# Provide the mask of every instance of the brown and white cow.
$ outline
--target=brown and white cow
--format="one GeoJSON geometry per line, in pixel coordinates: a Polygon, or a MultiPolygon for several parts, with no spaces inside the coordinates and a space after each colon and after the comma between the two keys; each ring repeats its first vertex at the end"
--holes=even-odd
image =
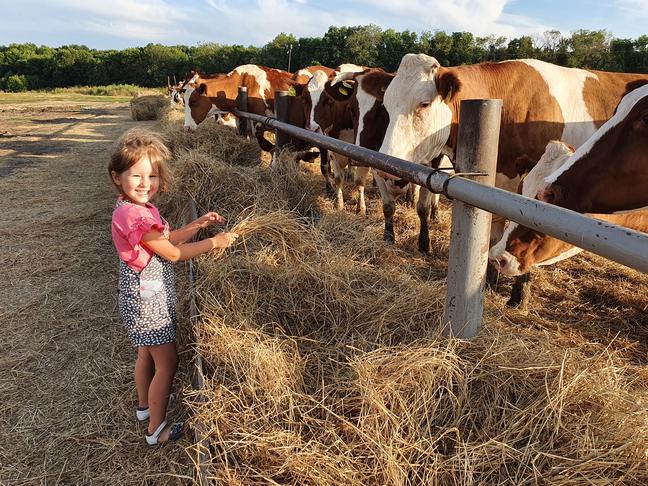
{"type": "MultiPolygon", "coordinates": [[[[193,81],[186,85],[184,94],[185,104],[185,129],[190,130],[196,129],[198,124],[211,115],[232,112],[236,107],[236,101],[239,86],[247,87],[248,99],[248,111],[260,115],[272,116],[274,109],[274,95],[277,90],[288,90],[295,85],[292,74],[281,70],[254,65],[244,65],[236,68],[229,73],[212,77],[200,78],[200,82],[196,88],[192,86],[193,81]]],[[[256,136],[262,149],[268,151],[272,150],[275,146],[263,137],[263,130],[257,129],[256,136]]]]}
{"type": "MultiPolygon", "coordinates": [[[[333,98],[338,99],[342,97],[348,101],[354,124],[355,144],[378,151],[382,143],[389,121],[389,117],[383,105],[384,93],[394,77],[393,73],[388,73],[378,68],[372,68],[359,72],[351,72],[339,73],[330,82],[325,91],[333,98]],[[335,89],[344,81],[353,82],[352,90],[349,94],[344,90],[335,89]]],[[[374,179],[379,190],[384,204],[393,204],[395,198],[405,195],[409,203],[416,204],[419,187],[380,171],[373,170],[374,179]]],[[[431,219],[436,221],[438,212],[439,194],[430,195],[431,219]]],[[[393,218],[385,219],[385,240],[394,241],[393,218]]],[[[445,158],[443,168],[452,169],[449,159],[445,158]]],[[[388,214],[393,214],[395,210],[383,207],[383,213],[388,214]]]]}
{"type": "MultiPolygon", "coordinates": [[[[569,258],[583,251],[581,248],[510,221],[506,225],[502,239],[489,250],[489,261],[501,274],[516,277],[508,305],[525,307],[530,297],[530,284],[532,272],[535,268],[554,264],[569,258]]],[[[561,142],[553,141],[548,144],[545,152],[537,164],[522,181],[520,191],[523,195],[533,198],[544,184],[544,178],[565,164],[574,156],[574,149],[561,142]]],[[[648,232],[648,210],[640,210],[616,214],[602,214],[588,213],[588,216],[621,226],[644,232],[648,232]]]]}
{"type": "MultiPolygon", "coordinates": [[[[365,67],[349,64],[343,64],[338,66],[333,74],[327,76],[322,72],[314,73],[312,77],[302,91],[302,97],[306,119],[306,125],[309,130],[326,134],[328,136],[350,143],[354,143],[355,139],[352,114],[349,110],[348,99],[337,99],[330,95],[330,83],[339,73],[364,71],[365,67]]],[[[369,168],[355,166],[348,157],[340,154],[330,153],[330,159],[333,170],[333,179],[331,180],[328,168],[322,167],[322,171],[325,175],[327,191],[333,192],[337,209],[342,209],[344,204],[343,197],[343,188],[345,177],[345,170],[350,169],[354,179],[354,188],[358,190],[358,196],[357,213],[366,214],[366,206],[364,194],[364,187],[369,168]]],[[[351,92],[351,86],[333,87],[334,92],[341,89],[351,92]]]]}
{"type": "Polygon", "coordinates": [[[644,85],[628,93],[620,102],[614,114],[586,143],[579,147],[569,161],[549,176],[545,182],[550,185],[543,189],[538,196],[539,199],[581,212],[592,212],[607,213],[648,207],[648,85],[644,85]]]}
{"type": "Polygon", "coordinates": [[[334,73],[335,70],[329,67],[320,65],[314,65],[299,70],[293,73],[293,80],[300,85],[304,85],[305,86],[316,72],[320,71],[324,72],[328,76],[334,73]]]}
{"type": "MultiPolygon", "coordinates": [[[[428,166],[443,152],[453,158],[457,142],[460,102],[465,99],[499,99],[503,100],[497,167],[496,186],[510,190],[516,190],[522,174],[528,171],[541,156],[549,140],[559,139],[576,147],[581,145],[612,115],[616,105],[638,79],[648,79],[648,75],[602,72],[562,67],[537,60],[529,59],[444,68],[432,57],[421,54],[407,54],[403,58],[395,77],[385,92],[384,105],[389,115],[389,124],[380,152],[428,166]]],[[[429,236],[422,224],[419,239],[419,249],[424,252],[429,251],[429,236]]],[[[423,187],[417,208],[420,219],[430,212],[421,207],[430,199],[424,195],[428,191],[423,187]]],[[[492,230],[491,241],[498,241],[504,224],[503,220],[492,230]]]]}

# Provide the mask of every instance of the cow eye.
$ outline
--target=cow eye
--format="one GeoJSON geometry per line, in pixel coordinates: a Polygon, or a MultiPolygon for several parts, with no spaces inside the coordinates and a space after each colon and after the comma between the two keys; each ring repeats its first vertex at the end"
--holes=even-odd
{"type": "Polygon", "coordinates": [[[648,125],[648,114],[647,114],[642,117],[643,124],[648,125]]]}
{"type": "Polygon", "coordinates": [[[419,108],[423,108],[422,109],[429,107],[431,105],[431,101],[427,100],[428,101],[423,101],[419,103],[419,108]]]}

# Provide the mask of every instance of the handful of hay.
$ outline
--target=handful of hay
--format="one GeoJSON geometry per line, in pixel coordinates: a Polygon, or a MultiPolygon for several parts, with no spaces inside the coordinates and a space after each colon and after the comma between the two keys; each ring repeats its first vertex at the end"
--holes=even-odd
{"type": "Polygon", "coordinates": [[[150,120],[154,120],[158,119],[162,109],[169,104],[167,98],[162,95],[136,95],[131,99],[130,104],[132,119],[136,121],[150,120]]]}

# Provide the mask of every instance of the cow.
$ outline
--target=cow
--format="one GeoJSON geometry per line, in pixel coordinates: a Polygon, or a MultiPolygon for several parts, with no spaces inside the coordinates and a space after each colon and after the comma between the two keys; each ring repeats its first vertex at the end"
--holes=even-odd
{"type": "MultiPolygon", "coordinates": [[[[194,130],[208,115],[232,112],[236,107],[236,100],[239,87],[246,87],[248,98],[248,111],[255,114],[271,116],[274,111],[274,95],[277,90],[288,90],[296,84],[290,73],[276,69],[253,65],[244,65],[236,68],[229,73],[211,77],[199,78],[186,84],[184,96],[185,104],[185,116],[184,127],[188,130],[194,130]],[[195,88],[191,85],[199,81],[195,88]]],[[[260,146],[263,150],[270,151],[274,148],[273,144],[264,138],[264,130],[258,127],[255,133],[260,146]]]]}
{"type": "MultiPolygon", "coordinates": [[[[316,121],[316,118],[326,117],[327,123],[333,118],[331,113],[334,109],[338,114],[346,117],[343,107],[334,107],[335,102],[324,93],[326,85],[337,73],[351,71],[363,71],[363,67],[352,64],[341,64],[333,72],[325,76],[324,73],[315,73],[303,89],[301,98],[305,119],[305,128],[314,132],[325,133],[316,121]]],[[[321,159],[322,165],[321,169],[326,181],[326,194],[336,195],[336,203],[338,207],[344,202],[340,202],[341,192],[341,186],[337,185],[334,191],[331,179],[331,173],[328,158],[321,159]]],[[[349,163],[348,158],[339,154],[330,154],[332,164],[337,165],[341,177],[341,171],[339,167],[346,167],[349,163]]],[[[329,137],[333,133],[340,133],[349,128],[341,129],[329,127],[329,137]]],[[[345,131],[342,135],[342,140],[352,143],[349,132],[345,131]]],[[[343,124],[348,124],[348,120],[344,118],[343,124]]],[[[342,118],[335,122],[342,122],[342,118]]],[[[362,206],[359,202],[358,209],[362,206]]]]}
{"type": "MultiPolygon", "coordinates": [[[[353,121],[346,98],[337,102],[329,93],[330,83],[338,73],[362,71],[366,68],[352,64],[342,64],[336,68],[335,72],[328,76],[321,72],[315,73],[303,89],[302,96],[306,121],[306,127],[311,131],[323,133],[330,137],[354,144],[353,121]]],[[[354,185],[358,190],[357,213],[366,214],[366,205],[364,195],[364,188],[365,180],[369,170],[367,167],[354,167],[349,158],[340,154],[332,153],[330,157],[333,170],[333,181],[331,181],[329,169],[323,166],[322,171],[325,176],[327,193],[333,193],[335,197],[336,208],[342,209],[344,204],[343,197],[343,188],[346,168],[350,167],[353,175],[354,185]]],[[[350,91],[351,86],[334,88],[334,90],[342,89],[350,91]]]]}
{"type": "MultiPolygon", "coordinates": [[[[360,72],[349,72],[339,73],[327,84],[326,91],[330,97],[338,100],[347,99],[354,124],[355,144],[377,151],[381,145],[390,119],[382,103],[385,91],[394,77],[394,73],[388,73],[379,68],[370,68],[360,72]],[[352,90],[335,88],[346,82],[352,82],[352,90]]],[[[373,170],[374,179],[379,190],[383,201],[394,201],[397,197],[406,195],[407,201],[415,204],[418,194],[418,186],[393,177],[379,170],[373,170]]],[[[433,194],[431,198],[431,219],[436,221],[438,213],[439,194],[433,194]]],[[[394,242],[393,220],[385,220],[385,239],[394,242]]],[[[452,169],[450,162],[446,157],[444,168],[452,169]]],[[[390,212],[383,207],[384,214],[390,212]]]]}
{"type": "MultiPolygon", "coordinates": [[[[502,189],[516,190],[521,176],[530,169],[541,156],[549,141],[559,139],[578,148],[611,116],[620,99],[633,88],[633,83],[640,79],[648,79],[648,75],[604,72],[562,67],[534,59],[517,60],[444,68],[434,58],[423,54],[408,54],[403,57],[396,75],[385,92],[383,103],[389,115],[389,123],[380,152],[420,164],[436,166],[439,162],[439,155],[444,154],[453,159],[456,150],[460,102],[465,99],[503,99],[496,180],[496,185],[502,189]]],[[[417,209],[421,223],[429,217],[427,189],[422,187],[417,209]]],[[[419,236],[419,251],[429,252],[429,234],[425,225],[421,224],[419,236]]],[[[491,230],[491,242],[500,240],[505,220],[494,218],[494,224],[491,230]]],[[[385,214],[386,221],[394,214],[385,214]]],[[[394,207],[389,204],[383,204],[387,209],[394,207]]]]}
{"type": "MultiPolygon", "coordinates": [[[[168,77],[167,92],[170,99],[170,103],[173,105],[180,105],[184,106],[184,99],[183,95],[186,87],[189,84],[194,84],[201,79],[219,76],[218,74],[212,75],[206,75],[192,69],[189,74],[186,75],[184,80],[171,86],[169,78],[168,77]]],[[[226,114],[216,114],[212,116],[214,120],[218,125],[236,128],[236,119],[234,115],[228,113],[226,114]]],[[[174,76],[174,83],[175,81],[175,74],[174,76]]]]}
{"type": "Polygon", "coordinates": [[[545,186],[538,195],[538,199],[580,212],[610,213],[648,207],[648,86],[645,81],[639,81],[642,85],[629,93],[621,100],[613,116],[586,143],[579,147],[569,161],[547,177],[545,186]]]}
{"type": "Polygon", "coordinates": [[[297,84],[302,85],[306,85],[315,73],[319,71],[324,72],[328,77],[334,73],[334,69],[326,66],[318,65],[314,65],[299,70],[293,73],[293,79],[297,84]]]}
{"type": "MultiPolygon", "coordinates": [[[[573,245],[511,221],[506,224],[503,236],[489,251],[489,261],[501,274],[516,277],[507,305],[525,308],[530,297],[530,285],[533,269],[542,266],[552,265],[580,253],[582,249],[573,245]]],[[[521,182],[519,192],[525,196],[534,198],[547,176],[565,164],[571,162],[570,158],[574,156],[574,148],[559,141],[551,141],[547,146],[545,152],[536,165],[521,182]]],[[[642,210],[616,214],[587,214],[590,216],[611,223],[644,232],[648,231],[648,210],[642,210]]]]}

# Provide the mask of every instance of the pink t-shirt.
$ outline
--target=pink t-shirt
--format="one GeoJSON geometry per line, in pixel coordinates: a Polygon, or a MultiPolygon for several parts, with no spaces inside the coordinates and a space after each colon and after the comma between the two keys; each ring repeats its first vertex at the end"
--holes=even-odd
{"type": "Polygon", "coordinates": [[[112,238],[119,257],[123,261],[132,269],[137,272],[141,272],[148,264],[155,253],[141,243],[142,235],[154,229],[168,237],[169,225],[160,215],[158,209],[153,205],[147,202],[146,207],[131,203],[124,203],[115,208],[112,217],[112,238]]]}

